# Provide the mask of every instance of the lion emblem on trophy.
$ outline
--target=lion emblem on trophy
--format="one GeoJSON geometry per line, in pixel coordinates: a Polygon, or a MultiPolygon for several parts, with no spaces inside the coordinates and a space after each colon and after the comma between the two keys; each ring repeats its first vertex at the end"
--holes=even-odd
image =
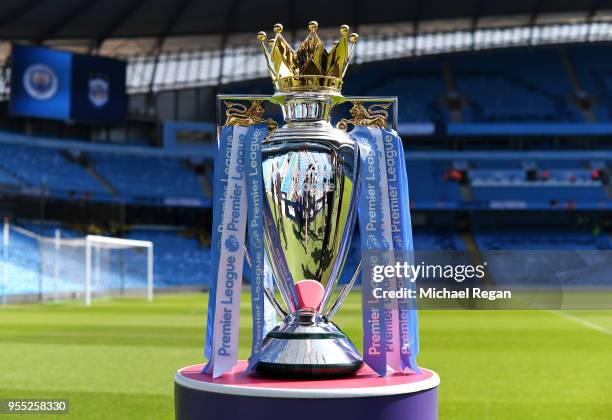
{"type": "Polygon", "coordinates": [[[362,102],[354,102],[352,107],[349,112],[353,119],[343,119],[338,122],[336,126],[338,129],[347,130],[349,123],[355,126],[359,125],[383,128],[388,128],[388,110],[391,105],[390,103],[386,104],[375,104],[371,105],[366,109],[362,102]]]}
{"type": "Polygon", "coordinates": [[[264,120],[265,111],[260,101],[251,101],[251,104],[248,108],[246,104],[231,102],[224,102],[227,107],[225,114],[226,116],[225,126],[249,126],[261,123],[265,121],[270,129],[274,129],[277,127],[277,123],[271,119],[264,120]]]}

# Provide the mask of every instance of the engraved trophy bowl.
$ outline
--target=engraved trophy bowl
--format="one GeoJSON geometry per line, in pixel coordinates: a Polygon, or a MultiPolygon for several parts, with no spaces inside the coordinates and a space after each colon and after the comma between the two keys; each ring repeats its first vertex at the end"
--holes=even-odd
{"type": "Polygon", "coordinates": [[[358,149],[354,140],[343,131],[332,127],[330,123],[330,112],[335,100],[334,96],[322,93],[302,92],[279,96],[286,124],[273,131],[264,141],[262,147],[262,168],[264,191],[265,244],[273,275],[288,313],[279,325],[266,335],[256,372],[266,376],[297,377],[333,377],[351,375],[362,365],[361,356],[350,340],[330,319],[343,299],[342,294],[330,305],[330,299],[337,285],[351,240],[356,214],[356,202],[358,179],[358,149]]]}

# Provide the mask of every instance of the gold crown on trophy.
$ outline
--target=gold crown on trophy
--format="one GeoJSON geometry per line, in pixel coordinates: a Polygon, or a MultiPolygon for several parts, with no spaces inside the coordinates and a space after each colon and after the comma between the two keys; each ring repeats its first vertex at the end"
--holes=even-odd
{"type": "Polygon", "coordinates": [[[283,27],[279,22],[274,27],[275,37],[266,42],[267,34],[259,31],[258,36],[267,59],[268,65],[275,88],[278,92],[313,91],[328,91],[332,93],[339,93],[342,85],[342,80],[348,66],[349,59],[353,49],[358,40],[358,35],[354,33],[349,34],[349,25],[341,25],[340,30],[341,37],[328,52],[317,34],[318,25],[317,21],[311,21],[308,26],[309,32],[306,38],[295,52],[282,35],[283,27]]]}

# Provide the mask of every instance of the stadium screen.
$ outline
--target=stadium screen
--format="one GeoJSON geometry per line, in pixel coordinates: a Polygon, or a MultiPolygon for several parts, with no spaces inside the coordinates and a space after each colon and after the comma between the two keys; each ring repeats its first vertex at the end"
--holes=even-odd
{"type": "Polygon", "coordinates": [[[15,115],[62,120],[70,120],[94,124],[119,124],[124,121],[126,109],[126,65],[124,61],[54,50],[46,48],[14,45],[12,52],[12,66],[10,112],[15,115]]]}

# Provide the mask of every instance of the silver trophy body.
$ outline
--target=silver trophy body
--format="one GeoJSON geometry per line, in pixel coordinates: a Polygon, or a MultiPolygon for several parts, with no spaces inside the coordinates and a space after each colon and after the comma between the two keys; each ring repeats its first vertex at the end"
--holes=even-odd
{"type": "Polygon", "coordinates": [[[329,306],[330,300],[338,282],[351,240],[355,221],[358,178],[358,149],[356,143],[346,132],[332,127],[328,118],[334,100],[326,95],[302,93],[283,98],[285,125],[273,131],[262,144],[262,163],[263,171],[266,250],[277,286],[288,313],[279,325],[266,336],[256,371],[265,376],[300,377],[329,377],[350,375],[360,367],[362,362],[359,352],[345,334],[329,320],[330,311],[338,304],[329,306]],[[307,285],[315,294],[314,301],[296,301],[294,292],[302,290],[307,285]]]}

